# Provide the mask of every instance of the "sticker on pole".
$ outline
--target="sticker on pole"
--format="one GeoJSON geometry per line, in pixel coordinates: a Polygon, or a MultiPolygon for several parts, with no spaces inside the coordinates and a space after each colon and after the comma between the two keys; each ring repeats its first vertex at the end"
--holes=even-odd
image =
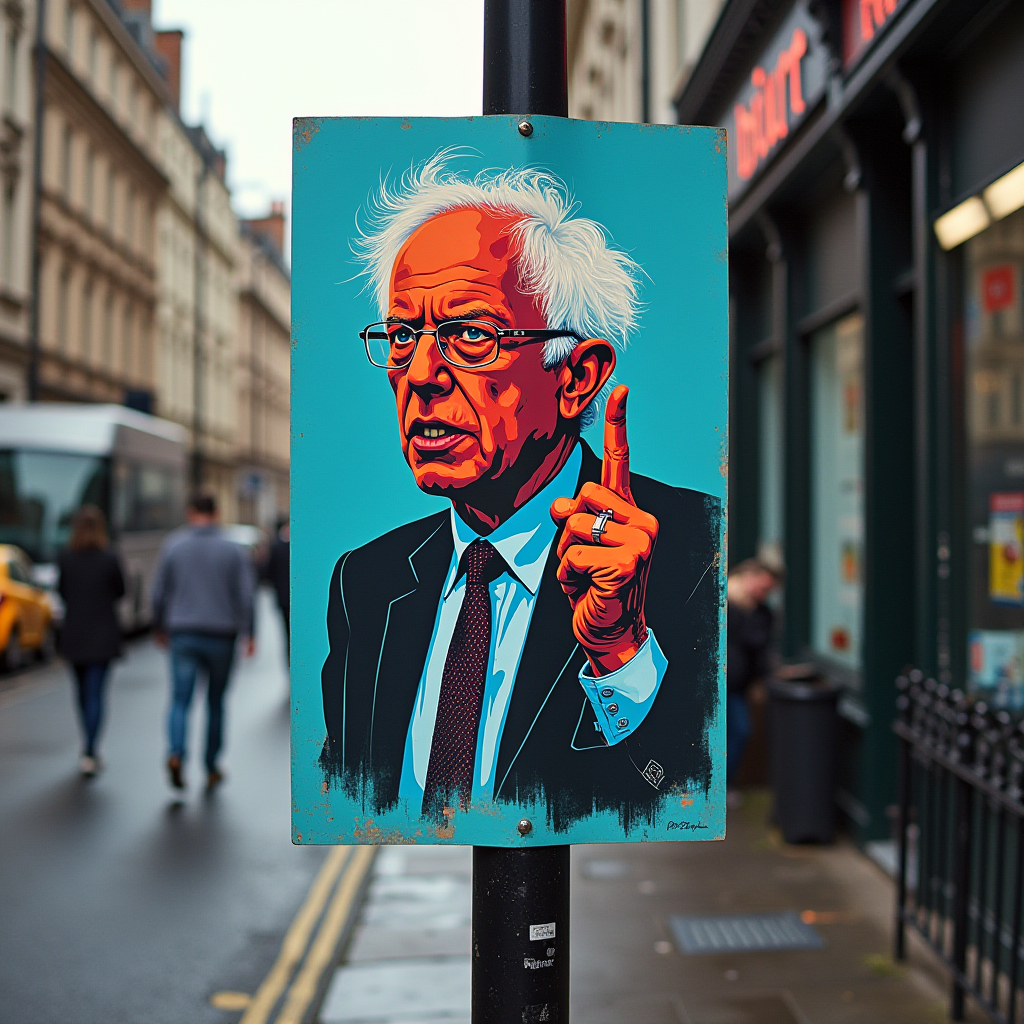
{"type": "Polygon", "coordinates": [[[294,135],[292,482],[292,629],[293,832],[300,843],[444,843],[501,846],[721,838],[724,834],[724,563],[728,389],[726,157],[722,130],[535,118],[528,134],[510,116],[460,119],[298,119],[294,135]]]}

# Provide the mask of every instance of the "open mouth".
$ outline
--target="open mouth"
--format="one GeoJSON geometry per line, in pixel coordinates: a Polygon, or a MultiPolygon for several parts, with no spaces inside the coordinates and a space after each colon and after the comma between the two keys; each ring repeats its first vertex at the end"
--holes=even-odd
{"type": "Polygon", "coordinates": [[[417,422],[411,427],[409,433],[409,440],[413,448],[420,452],[427,453],[435,453],[448,450],[456,446],[462,440],[470,436],[467,432],[447,424],[417,422]]]}

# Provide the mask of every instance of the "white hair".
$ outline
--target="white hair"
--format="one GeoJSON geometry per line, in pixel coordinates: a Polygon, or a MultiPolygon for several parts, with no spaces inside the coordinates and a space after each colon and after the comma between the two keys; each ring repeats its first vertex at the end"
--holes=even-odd
{"type": "MultiPolygon", "coordinates": [[[[604,338],[624,349],[639,313],[638,284],[641,269],[629,255],[610,246],[607,231],[593,220],[573,216],[577,206],[563,182],[549,172],[534,168],[486,169],[470,177],[448,169],[448,161],[456,154],[444,149],[418,167],[411,167],[392,188],[386,179],[369,202],[366,225],[352,243],[355,254],[364,265],[369,287],[377,301],[382,319],[387,317],[391,276],[396,259],[409,237],[432,217],[457,209],[488,209],[517,218],[510,232],[519,249],[520,285],[524,292],[535,296],[549,328],[571,330],[583,338],[604,338]]],[[[578,344],[574,337],[547,340],[543,355],[545,367],[558,366],[578,344]]],[[[582,426],[587,427],[596,419],[609,384],[583,411],[582,426]]]]}

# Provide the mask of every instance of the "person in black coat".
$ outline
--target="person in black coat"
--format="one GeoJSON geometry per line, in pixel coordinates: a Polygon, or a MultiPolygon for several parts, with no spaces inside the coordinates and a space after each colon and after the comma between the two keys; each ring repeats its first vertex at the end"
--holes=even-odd
{"type": "Polygon", "coordinates": [[[122,636],[116,613],[116,603],[125,593],[123,574],[118,557],[110,551],[104,515],[98,507],[86,505],[75,513],[69,547],[58,558],[59,578],[58,589],[65,605],[65,616],[60,638],[59,651],[71,664],[75,674],[84,741],[81,774],[91,778],[101,767],[96,748],[103,717],[104,691],[111,661],[120,653],[122,636]]]}
{"type": "Polygon", "coordinates": [[[264,569],[264,578],[274,590],[284,626],[286,637],[286,656],[290,648],[290,577],[289,573],[290,557],[289,522],[288,517],[282,517],[278,522],[276,535],[270,545],[264,569]]]}
{"type": "Polygon", "coordinates": [[[727,781],[730,785],[735,779],[752,732],[752,726],[746,693],[754,682],[768,677],[773,667],[772,645],[774,630],[774,614],[766,601],[780,581],[780,570],[758,559],[751,558],[742,562],[730,572],[727,585],[727,781]]]}

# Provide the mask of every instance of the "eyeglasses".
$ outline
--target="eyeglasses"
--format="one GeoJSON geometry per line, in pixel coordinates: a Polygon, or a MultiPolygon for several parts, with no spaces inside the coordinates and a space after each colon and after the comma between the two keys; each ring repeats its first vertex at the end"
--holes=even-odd
{"type": "Polygon", "coordinates": [[[487,321],[457,319],[444,322],[433,328],[416,329],[403,322],[381,322],[370,324],[358,334],[364,342],[368,358],[373,365],[387,369],[402,369],[408,367],[412,360],[419,340],[425,333],[434,335],[440,352],[445,361],[453,367],[475,370],[488,366],[497,360],[502,346],[512,348],[561,337],[582,338],[573,331],[549,329],[502,329],[487,321]]]}

